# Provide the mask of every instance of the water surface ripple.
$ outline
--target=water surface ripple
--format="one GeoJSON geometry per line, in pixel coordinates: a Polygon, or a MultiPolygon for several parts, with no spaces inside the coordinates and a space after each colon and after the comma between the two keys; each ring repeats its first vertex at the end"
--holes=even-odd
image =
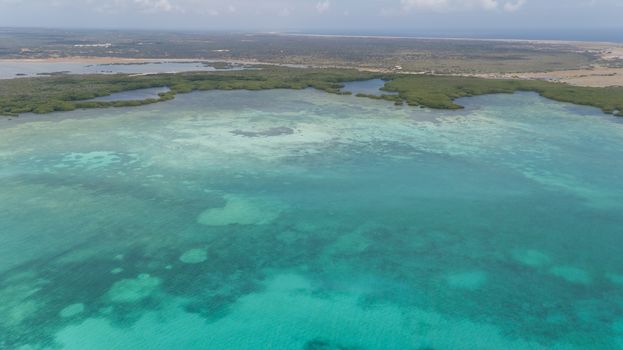
{"type": "Polygon", "coordinates": [[[214,91],[179,95],[174,101],[135,108],[78,111],[0,120],[0,349],[305,349],[453,350],[494,349],[623,349],[623,157],[623,124],[597,110],[549,101],[530,93],[485,96],[459,101],[468,108],[454,112],[394,106],[386,102],[315,91],[214,91]]]}

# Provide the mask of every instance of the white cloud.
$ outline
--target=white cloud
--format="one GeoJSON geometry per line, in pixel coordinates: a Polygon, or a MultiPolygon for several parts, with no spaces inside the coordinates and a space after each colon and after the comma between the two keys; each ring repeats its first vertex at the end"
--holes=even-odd
{"type": "MultiPolygon", "coordinates": [[[[378,14],[390,16],[401,16],[409,12],[424,13],[430,12],[443,13],[454,13],[484,11],[492,13],[516,12],[527,6],[530,0],[367,0],[340,0],[339,4],[332,0],[168,0],[0,0],[0,18],[7,18],[7,9],[11,11],[25,6],[47,8],[67,8],[67,12],[76,9],[97,13],[127,15],[148,15],[159,14],[179,17],[183,14],[191,16],[226,14],[230,17],[234,15],[243,17],[260,14],[267,16],[294,16],[302,18],[312,13],[324,14],[330,12],[337,14],[349,15],[356,22],[361,15],[365,18],[369,15],[378,14]]],[[[580,6],[613,6],[619,8],[623,5],[623,0],[565,0],[576,8],[580,6]]],[[[563,1],[561,0],[546,0],[550,1],[563,1]]]]}
{"type": "Polygon", "coordinates": [[[407,11],[416,10],[445,10],[449,5],[448,0],[401,0],[401,4],[403,9],[407,11]]]}
{"type": "Polygon", "coordinates": [[[323,1],[319,1],[316,6],[316,10],[320,13],[323,13],[329,10],[330,6],[331,5],[329,0],[321,0],[323,1]]]}
{"type": "Polygon", "coordinates": [[[526,0],[401,0],[401,6],[403,10],[407,12],[414,11],[450,12],[455,11],[461,11],[477,9],[486,10],[490,11],[495,10],[502,9],[508,12],[514,12],[521,8],[526,2],[526,0]]]}
{"type": "Polygon", "coordinates": [[[504,4],[504,10],[508,12],[514,12],[518,10],[525,5],[526,1],[527,0],[517,0],[514,2],[508,2],[504,4]]]}
{"type": "Polygon", "coordinates": [[[134,0],[134,3],[140,6],[144,10],[150,12],[169,12],[175,10],[179,10],[181,9],[171,4],[169,0],[134,0]]]}
{"type": "Polygon", "coordinates": [[[499,4],[497,0],[480,0],[479,3],[479,5],[483,8],[487,10],[490,10],[497,9],[499,4]]]}

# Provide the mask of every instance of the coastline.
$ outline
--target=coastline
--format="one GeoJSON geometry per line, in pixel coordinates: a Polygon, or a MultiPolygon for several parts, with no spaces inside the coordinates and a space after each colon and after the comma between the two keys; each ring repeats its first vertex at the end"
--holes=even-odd
{"type": "Polygon", "coordinates": [[[87,108],[129,107],[161,102],[175,98],[176,94],[185,93],[197,90],[237,90],[296,89],[315,88],[329,93],[344,94],[341,90],[344,82],[382,78],[387,82],[383,90],[396,93],[391,95],[372,96],[361,93],[356,96],[385,100],[400,105],[418,106],[436,109],[459,109],[464,108],[454,102],[457,98],[499,93],[511,93],[519,91],[533,91],[553,100],[600,108],[607,114],[622,116],[623,106],[623,87],[606,88],[574,86],[538,80],[502,79],[489,79],[474,77],[441,75],[376,73],[347,69],[302,69],[272,66],[259,70],[212,72],[190,72],[178,74],[124,75],[65,75],[61,77],[10,79],[0,85],[0,114],[11,116],[32,112],[41,114],[87,108]],[[94,98],[117,92],[163,86],[168,86],[171,90],[152,99],[123,101],[88,101],[94,98]],[[71,84],[71,88],[57,88],[71,84]]]}
{"type": "MultiPolygon", "coordinates": [[[[191,58],[181,59],[175,59],[100,57],[71,56],[73,57],[12,59],[0,59],[0,65],[4,62],[17,63],[25,62],[30,63],[68,63],[91,64],[137,63],[148,62],[176,62],[180,63],[201,61],[206,62],[222,62],[247,65],[263,65],[281,67],[315,68],[355,69],[363,72],[406,75],[428,75],[474,77],[489,79],[536,80],[565,83],[573,86],[592,87],[606,87],[623,86],[623,68],[614,68],[599,66],[584,69],[536,72],[503,73],[455,74],[437,74],[433,72],[422,72],[400,71],[393,69],[356,66],[322,66],[316,65],[312,66],[285,64],[253,60],[207,59],[195,59],[191,58]]],[[[168,72],[156,72],[152,73],[134,73],[129,75],[135,76],[166,73],[168,72]]]]}
{"type": "MultiPolygon", "coordinates": [[[[600,87],[623,86],[623,67],[609,67],[599,64],[595,64],[579,69],[507,73],[503,72],[495,73],[473,73],[441,74],[429,71],[410,71],[392,68],[374,67],[359,65],[313,65],[293,64],[265,61],[254,59],[225,59],[203,58],[139,58],[84,56],[68,56],[66,57],[34,58],[0,58],[0,63],[53,63],[102,64],[158,62],[184,63],[201,61],[206,62],[224,62],[234,64],[300,68],[320,68],[355,69],[363,72],[404,75],[427,75],[476,77],[490,79],[532,80],[559,82],[575,86],[592,87],[600,87]]],[[[623,60],[623,44],[609,43],[585,42],[539,41],[525,41],[533,43],[562,43],[575,45],[580,50],[590,51],[600,56],[603,62],[618,60],[623,60]]],[[[316,36],[329,36],[342,37],[333,35],[312,35],[316,36]]],[[[444,38],[447,40],[464,40],[462,39],[444,38]]],[[[486,41],[489,39],[468,39],[486,41]]],[[[514,40],[496,40],[509,42],[514,40]]],[[[151,74],[166,73],[164,72],[156,72],[151,74]]],[[[137,73],[138,76],[144,73],[137,73]]]]}

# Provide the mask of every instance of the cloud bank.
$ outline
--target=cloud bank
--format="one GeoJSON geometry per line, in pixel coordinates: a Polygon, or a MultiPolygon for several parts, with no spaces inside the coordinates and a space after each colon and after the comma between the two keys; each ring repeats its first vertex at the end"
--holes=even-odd
{"type": "Polygon", "coordinates": [[[480,32],[504,35],[503,31],[521,36],[534,34],[548,28],[557,36],[583,36],[590,29],[605,31],[609,40],[621,40],[621,12],[623,8],[623,0],[0,0],[0,27],[50,27],[73,28],[228,30],[241,31],[278,31],[397,34],[416,33],[420,35],[471,35],[480,32]]]}
{"type": "Polygon", "coordinates": [[[496,10],[502,10],[508,12],[514,12],[519,10],[526,4],[526,0],[401,0],[401,6],[403,10],[407,12],[416,11],[454,12],[458,11],[477,10],[485,10],[489,11],[496,10]]]}
{"type": "Polygon", "coordinates": [[[324,0],[317,3],[316,8],[319,13],[323,13],[329,10],[330,6],[330,1],[328,0],[324,0]]]}

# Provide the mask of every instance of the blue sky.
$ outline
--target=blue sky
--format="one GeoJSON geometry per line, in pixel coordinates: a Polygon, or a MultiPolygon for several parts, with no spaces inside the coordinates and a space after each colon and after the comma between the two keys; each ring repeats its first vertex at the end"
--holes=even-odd
{"type": "Polygon", "coordinates": [[[623,0],[287,0],[117,0],[0,0],[0,27],[18,26],[103,28],[234,30],[287,31],[350,33],[430,35],[436,33],[443,35],[488,33],[493,36],[498,32],[500,36],[535,32],[574,32],[578,33],[598,31],[615,34],[617,27],[623,31],[623,0]]]}

